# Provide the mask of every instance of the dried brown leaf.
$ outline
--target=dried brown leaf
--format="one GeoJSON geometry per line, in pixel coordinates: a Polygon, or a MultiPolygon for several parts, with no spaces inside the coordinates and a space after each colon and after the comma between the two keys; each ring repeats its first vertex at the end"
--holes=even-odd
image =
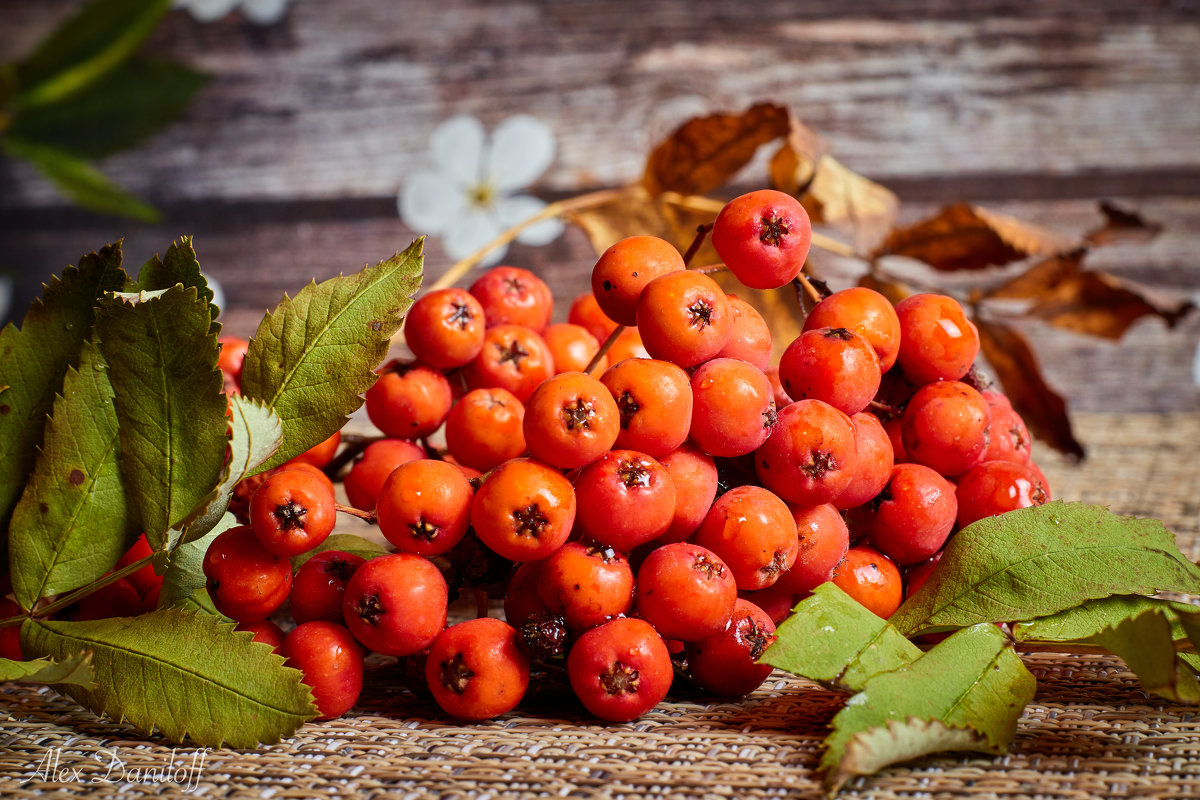
{"type": "Polygon", "coordinates": [[[826,152],[826,147],[818,135],[793,117],[787,139],[771,160],[769,169],[772,185],[782,191],[798,196],[814,223],[829,225],[850,233],[857,253],[870,252],[894,225],[900,201],[889,189],[850,170],[826,152]]]}
{"type": "Polygon", "coordinates": [[[1067,412],[1065,400],[1046,383],[1038,361],[1027,339],[1019,332],[1004,324],[975,319],[981,342],[981,351],[991,365],[1014,408],[1021,416],[1032,433],[1057,450],[1077,459],[1084,458],[1084,448],[1074,436],[1067,412]]]}
{"type": "Polygon", "coordinates": [[[946,207],[936,216],[906,227],[893,230],[875,252],[875,256],[896,255],[917,259],[941,271],[974,270],[1003,265],[1034,255],[1048,255],[1069,250],[1075,246],[1072,240],[1042,227],[962,202],[946,207]]]}
{"type": "Polygon", "coordinates": [[[653,196],[668,191],[686,194],[706,194],[725,184],[750,161],[759,147],[788,133],[789,121],[786,107],[762,102],[736,114],[715,114],[695,118],[686,122],[655,147],[648,158],[642,184],[653,196]]]}
{"type": "Polygon", "coordinates": [[[1132,324],[1144,316],[1159,316],[1171,328],[1195,306],[1188,298],[1169,297],[1102,272],[1084,271],[1060,281],[1031,308],[1029,313],[1058,327],[1115,340],[1120,339],[1132,324]]]}
{"type": "Polygon", "coordinates": [[[1077,248],[1069,252],[1050,256],[1035,263],[1023,272],[1000,286],[985,293],[985,297],[999,299],[1030,299],[1045,295],[1065,280],[1075,277],[1080,272],[1083,259],[1088,251],[1084,248],[1077,248]]]}
{"type": "Polygon", "coordinates": [[[880,277],[868,272],[859,279],[858,286],[871,289],[883,295],[894,305],[911,295],[917,293],[915,289],[901,282],[886,278],[880,277]]]}
{"type": "MultiPolygon", "coordinates": [[[[692,242],[700,225],[712,222],[720,205],[715,210],[707,205],[670,202],[667,198],[651,196],[639,187],[634,187],[615,199],[589,208],[573,211],[564,216],[568,221],[580,227],[588,237],[597,254],[601,253],[617,241],[633,235],[652,235],[668,240],[683,253],[692,242]]],[[[693,255],[692,264],[699,265],[718,263],[719,259],[709,240],[693,255]]]]}
{"type": "Polygon", "coordinates": [[[1100,201],[1099,208],[1105,219],[1104,224],[1085,235],[1085,241],[1092,245],[1100,246],[1123,242],[1143,243],[1152,240],[1162,231],[1163,227],[1160,223],[1146,221],[1137,211],[1122,208],[1109,201],[1100,201]]]}

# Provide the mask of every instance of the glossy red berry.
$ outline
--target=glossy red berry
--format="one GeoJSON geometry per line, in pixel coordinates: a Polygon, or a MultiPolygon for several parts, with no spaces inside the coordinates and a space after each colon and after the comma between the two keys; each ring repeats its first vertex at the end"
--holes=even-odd
{"type": "Polygon", "coordinates": [[[846,328],[815,328],[804,332],[791,343],[780,359],[779,374],[784,391],[794,400],[810,398],[825,401],[849,416],[864,410],[875,396],[880,386],[881,374],[876,352],[865,338],[846,328]]]}
{"type": "Polygon", "coordinates": [[[732,615],[738,587],[731,570],[715,553],[701,546],[685,542],[661,546],[650,553],[642,563],[637,573],[635,599],[638,615],[653,625],[663,637],[685,641],[695,641],[722,631],[732,615]]]}
{"type": "Polygon", "coordinates": [[[798,551],[793,566],[781,575],[775,585],[782,590],[796,594],[803,594],[832,579],[835,570],[849,549],[849,533],[846,523],[833,505],[828,504],[804,507],[792,507],[791,512],[797,529],[798,551]]]}
{"type": "Polygon", "coordinates": [[[784,286],[799,274],[807,257],[811,240],[811,225],[808,214],[798,200],[790,195],[775,190],[760,190],[737,197],[725,205],[716,219],[712,233],[712,243],[721,259],[742,284],[757,289],[771,289],[784,286]]]}
{"type": "Polygon", "coordinates": [[[458,623],[444,630],[433,644],[425,661],[425,677],[428,688],[440,708],[455,718],[466,721],[480,721],[496,717],[515,708],[524,695],[529,683],[529,659],[519,649],[517,631],[501,620],[484,617],[458,623]]]}
{"type": "Polygon", "coordinates": [[[773,341],[770,330],[765,320],[753,305],[733,295],[728,295],[728,300],[733,317],[733,329],[729,341],[717,354],[716,358],[736,358],[750,363],[762,370],[767,370],[771,363],[773,341]]]}
{"type": "Polygon", "coordinates": [[[287,598],[292,584],[292,569],[289,560],[270,551],[263,547],[249,526],[237,526],[223,532],[214,539],[205,554],[202,564],[209,594],[218,611],[239,622],[254,622],[264,619],[275,611],[287,598]]]}
{"type": "Polygon", "coordinates": [[[739,359],[715,358],[697,367],[690,381],[693,400],[690,438],[707,453],[716,457],[736,457],[755,451],[770,435],[776,423],[776,409],[770,381],[758,367],[739,359]]]}
{"type": "Polygon", "coordinates": [[[762,589],[775,583],[781,574],[792,567],[797,557],[798,543],[795,523],[787,505],[770,491],[757,486],[748,485],[732,488],[717,499],[692,539],[695,544],[713,551],[729,567],[739,588],[745,590],[762,589]]]}
{"type": "Polygon", "coordinates": [[[789,503],[808,506],[831,502],[849,486],[857,468],[857,456],[854,427],[848,416],[820,400],[802,400],[790,404],[778,412],[776,426],[771,435],[755,454],[755,467],[763,485],[789,503]]]}
{"type": "Polygon", "coordinates": [[[520,456],[526,449],[523,427],[525,407],[510,391],[498,388],[471,390],[453,407],[446,421],[445,434],[448,451],[459,463],[485,472],[510,459],[520,456]]]}
{"type": "Polygon", "coordinates": [[[397,439],[386,439],[370,443],[344,479],[344,488],[351,505],[358,509],[373,510],[385,481],[394,469],[407,462],[428,457],[425,450],[413,442],[397,439]]]}
{"type": "Polygon", "coordinates": [[[637,325],[646,349],[653,358],[668,361],[685,368],[697,365],[715,356],[727,344],[733,333],[733,316],[725,292],[710,278],[697,272],[677,271],[656,278],[645,287],[638,302],[637,325]]]}
{"type": "Polygon", "coordinates": [[[988,432],[988,445],[983,460],[988,461],[1000,460],[1023,464],[1027,464],[1031,461],[1032,439],[1025,423],[1021,417],[1007,402],[1000,404],[989,399],[989,395],[997,396],[989,391],[982,394],[989,407],[990,421],[988,432]]]}
{"type": "Polygon", "coordinates": [[[343,551],[327,550],[313,556],[296,570],[290,595],[290,609],[293,617],[297,623],[321,620],[344,623],[343,602],[347,584],[355,572],[365,561],[364,557],[343,551]]]}
{"type": "Polygon", "coordinates": [[[676,491],[675,507],[670,527],[656,540],[661,544],[684,541],[694,533],[706,516],[715,498],[718,486],[718,473],[713,459],[690,442],[657,459],[670,475],[676,491]]]}
{"type": "Polygon", "coordinates": [[[662,535],[673,522],[676,503],[676,489],[670,473],[656,460],[645,454],[629,450],[612,450],[583,469],[575,480],[575,488],[578,505],[577,527],[586,535],[601,543],[627,552],[662,535]]]}
{"type": "Polygon", "coordinates": [[[936,294],[919,294],[903,299],[895,308],[901,326],[901,343],[897,360],[910,380],[919,385],[942,380],[957,381],[966,374],[978,354],[980,345],[977,329],[967,318],[962,306],[954,298],[936,294]]]}
{"type": "Polygon", "coordinates": [[[616,322],[606,316],[591,292],[586,292],[577,296],[572,304],[568,314],[568,322],[583,327],[588,330],[597,341],[603,343],[618,326],[616,322]]]}
{"type": "Polygon", "coordinates": [[[606,370],[600,379],[616,402],[620,417],[620,427],[615,446],[646,453],[656,458],[679,448],[688,437],[693,411],[693,395],[688,375],[680,367],[665,361],[638,358],[622,360],[606,370]]]}
{"type": "Polygon", "coordinates": [[[738,697],[748,694],[760,686],[772,672],[772,665],[757,662],[775,638],[775,625],[766,612],[749,601],[738,598],[729,625],[721,632],[687,645],[685,651],[689,674],[701,688],[721,696],[738,697]]]}
{"type": "Polygon", "coordinates": [[[256,622],[239,623],[235,626],[235,630],[248,632],[252,634],[252,641],[268,645],[279,655],[283,655],[283,646],[286,636],[282,629],[271,620],[267,619],[256,622]]]}
{"type": "Polygon", "coordinates": [[[127,579],[120,579],[102,587],[65,608],[61,613],[64,620],[83,621],[135,616],[142,611],[142,597],[127,579]]]}
{"type": "Polygon", "coordinates": [[[909,401],[901,421],[901,433],[907,457],[912,461],[928,466],[945,476],[955,476],[981,462],[987,449],[990,414],[986,403],[978,391],[964,383],[956,381],[941,381],[923,386],[909,401]]]}
{"type": "Polygon", "coordinates": [[[573,691],[589,712],[601,719],[613,722],[625,722],[635,719],[653,708],[665,697],[673,679],[673,670],[670,654],[664,641],[647,622],[637,619],[616,619],[591,629],[580,636],[570,649],[567,660],[567,672],[573,691]]]}
{"type": "Polygon", "coordinates": [[[362,690],[364,666],[364,652],[347,628],[336,623],[324,621],[313,621],[300,624],[288,634],[283,644],[283,654],[288,660],[288,665],[300,670],[303,674],[303,681],[311,688],[320,719],[325,720],[339,717],[345,713],[357,702],[362,690]]]}
{"type": "Polygon", "coordinates": [[[448,288],[433,291],[418,299],[409,310],[404,323],[405,341],[419,361],[437,370],[453,369],[471,361],[483,347],[485,326],[484,309],[477,299],[465,290],[458,288],[448,288]]]}
{"type": "Polygon", "coordinates": [[[1045,504],[1051,498],[1043,476],[1028,465],[1004,461],[986,461],[968,470],[959,478],[955,492],[957,500],[957,526],[964,527],[980,519],[998,515],[1012,510],[1045,504]]]}
{"type": "MultiPolygon", "coordinates": [[[[598,352],[600,343],[588,330],[578,325],[563,323],[548,326],[542,335],[551,353],[556,373],[575,372],[583,372],[598,352]]],[[[590,374],[600,374],[608,365],[607,355],[600,358],[590,374]]]]}
{"type": "Polygon", "coordinates": [[[379,496],[376,507],[379,529],[386,539],[400,550],[429,557],[444,554],[461,541],[468,529],[473,492],[468,480],[457,466],[443,461],[420,459],[401,465],[388,477],[379,496]]]}
{"type": "Polygon", "coordinates": [[[900,349],[901,331],[899,318],[891,302],[880,293],[866,287],[853,287],[835,293],[824,299],[811,310],[805,320],[803,330],[808,331],[821,328],[846,328],[862,336],[871,344],[877,355],[881,372],[886,373],[895,363],[900,349]]]}
{"type": "Polygon", "coordinates": [[[594,542],[580,542],[566,543],[541,563],[540,578],[537,588],[540,598],[549,610],[561,615],[569,628],[580,632],[628,612],[633,602],[634,575],[626,557],[612,547],[594,542]]]}
{"type": "Polygon", "coordinates": [[[617,404],[605,386],[598,379],[576,372],[558,375],[543,382],[533,393],[526,404],[523,423],[524,437],[532,456],[541,461],[565,469],[577,468],[596,460],[611,448],[617,439],[620,426],[620,416],[617,404]]]}
{"type": "Polygon", "coordinates": [[[298,464],[307,464],[319,470],[327,466],[335,457],[341,441],[341,431],[339,430],[299,455],[286,462],[285,466],[294,466],[298,464]]]}
{"type": "Polygon", "coordinates": [[[541,383],[555,373],[552,354],[540,335],[532,329],[518,325],[505,324],[487,328],[484,345],[479,354],[462,369],[469,389],[490,388],[504,388],[524,403],[541,383]]]}
{"type": "Polygon", "coordinates": [[[448,599],[448,587],[440,571],[427,558],[409,553],[398,553],[377,557],[365,562],[355,572],[347,585],[343,601],[343,612],[346,625],[357,640],[371,650],[385,655],[406,656],[423,650],[432,643],[445,625],[448,599]]]}
{"type": "Polygon", "coordinates": [[[652,236],[633,236],[621,240],[609,247],[599,258],[593,269],[591,278],[592,292],[600,308],[607,317],[620,324],[630,326],[636,324],[636,310],[638,301],[645,286],[652,280],[668,273],[683,270],[685,266],[681,255],[675,247],[663,239],[652,236]]]}
{"type": "Polygon", "coordinates": [[[471,523],[482,542],[498,555],[513,561],[539,560],[548,556],[564,543],[570,534],[576,518],[576,497],[570,482],[556,469],[530,459],[514,459],[498,467],[483,483],[475,494],[471,512],[471,523]]]}
{"type": "Polygon", "coordinates": [[[919,464],[895,464],[891,478],[877,499],[869,527],[871,544],[901,565],[915,564],[925,560],[941,549],[953,528],[957,509],[954,486],[934,470],[919,464]]]}
{"type": "Polygon", "coordinates": [[[482,305],[489,327],[499,325],[520,325],[541,333],[549,323],[553,309],[553,296],[547,284],[528,270],[507,266],[492,268],[470,286],[470,292],[482,305]]]}
{"type": "Polygon", "coordinates": [[[250,504],[250,522],[255,535],[265,548],[278,555],[289,557],[310,551],[323,542],[332,531],[336,520],[335,498],[325,481],[299,468],[275,473],[255,491],[250,504]]]}
{"type": "Polygon", "coordinates": [[[855,429],[855,439],[857,456],[854,476],[846,489],[834,499],[833,504],[843,510],[853,508],[869,501],[878,495],[890,478],[894,464],[894,454],[890,438],[883,425],[877,417],[867,412],[860,412],[850,417],[855,429]]]}
{"type": "MultiPolygon", "coordinates": [[[[152,562],[147,564],[126,578],[140,594],[144,595],[156,587],[161,586],[164,577],[156,574],[152,562]]],[[[119,570],[154,554],[146,539],[145,534],[140,534],[127,552],[123,554],[114,567],[114,570],[119,570]]]]}
{"type": "Polygon", "coordinates": [[[860,546],[850,548],[835,571],[833,583],[879,617],[886,619],[894,613],[902,601],[902,583],[899,571],[893,562],[883,554],[869,547],[860,546]]]}

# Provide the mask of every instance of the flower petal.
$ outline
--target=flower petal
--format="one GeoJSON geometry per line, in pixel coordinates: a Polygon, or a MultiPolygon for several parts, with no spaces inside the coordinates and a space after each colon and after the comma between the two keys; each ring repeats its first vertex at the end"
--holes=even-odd
{"type": "MultiPolygon", "coordinates": [[[[471,255],[497,237],[502,230],[499,223],[494,216],[482,210],[474,209],[467,211],[447,229],[443,231],[443,246],[448,256],[456,261],[471,255]]],[[[507,246],[502,246],[493,251],[479,263],[484,266],[496,263],[505,253],[507,246]]]]}
{"type": "MultiPolygon", "coordinates": [[[[496,203],[496,212],[502,227],[508,228],[520,223],[542,210],[547,205],[543,200],[527,195],[515,195],[498,199],[496,203]]],[[[551,218],[537,223],[522,231],[516,239],[520,243],[533,246],[545,245],[557,238],[563,231],[564,225],[560,218],[551,218]]]]}
{"type": "Polygon", "coordinates": [[[238,0],[190,0],[186,7],[190,14],[198,21],[205,23],[216,21],[230,12],[237,4],[238,0]]]}
{"type": "Polygon", "coordinates": [[[543,173],[554,159],[556,146],[552,130],[543,121],[528,115],[517,115],[503,120],[493,133],[487,167],[490,177],[500,192],[508,192],[528,186],[543,173]]]}
{"type": "Polygon", "coordinates": [[[399,213],[404,223],[418,233],[431,234],[440,234],[464,213],[467,203],[466,196],[450,175],[442,172],[423,171],[415,173],[405,180],[398,198],[399,213]]]}
{"type": "Polygon", "coordinates": [[[441,123],[433,132],[430,143],[431,154],[440,169],[450,174],[464,186],[472,186],[480,183],[482,178],[481,163],[486,134],[482,123],[473,116],[464,114],[451,118],[441,123]]]}
{"type": "Polygon", "coordinates": [[[291,0],[242,0],[242,13],[251,21],[260,25],[270,25],[280,22],[286,14],[287,8],[291,0]]]}

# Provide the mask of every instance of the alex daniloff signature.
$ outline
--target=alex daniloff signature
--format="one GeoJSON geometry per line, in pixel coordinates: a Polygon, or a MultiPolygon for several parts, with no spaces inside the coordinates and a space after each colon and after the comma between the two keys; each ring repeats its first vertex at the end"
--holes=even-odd
{"type": "Polygon", "coordinates": [[[51,746],[34,766],[34,772],[23,781],[22,785],[37,781],[49,783],[132,784],[173,784],[180,787],[184,793],[190,793],[196,789],[202,776],[207,749],[199,749],[189,755],[178,754],[176,749],[172,749],[168,761],[151,765],[135,765],[127,763],[114,749],[100,749],[91,756],[100,765],[100,769],[86,769],[77,762],[71,764],[63,762],[63,748],[51,746]]]}

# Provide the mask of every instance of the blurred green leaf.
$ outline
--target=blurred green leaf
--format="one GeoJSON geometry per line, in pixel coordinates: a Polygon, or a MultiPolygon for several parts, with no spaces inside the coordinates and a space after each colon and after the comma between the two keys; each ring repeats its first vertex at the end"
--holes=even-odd
{"type": "Polygon", "coordinates": [[[207,81],[207,76],[176,63],[164,60],[136,59],[117,67],[91,85],[86,92],[77,93],[57,102],[22,110],[15,118],[8,132],[13,137],[55,148],[81,158],[96,159],[130,148],[157,132],[183,112],[193,96],[207,81]]]}
{"type": "Polygon", "coordinates": [[[155,209],[112,182],[95,168],[74,156],[54,148],[11,137],[3,139],[2,148],[9,155],[28,161],[53,183],[72,201],[83,208],[101,213],[127,217],[146,222],[156,222],[159,215],[155,209]]]}
{"type": "Polygon", "coordinates": [[[17,107],[26,108],[57,102],[88,87],[129,58],[153,30],[162,16],[171,7],[171,0],[93,0],[65,21],[39,44],[34,51],[16,65],[17,92],[13,102],[17,107]]]}
{"type": "Polygon", "coordinates": [[[91,664],[91,652],[86,650],[69,655],[60,661],[44,658],[20,662],[0,657],[0,682],[12,682],[28,684],[53,685],[74,684],[91,690],[95,684],[91,664]]]}

